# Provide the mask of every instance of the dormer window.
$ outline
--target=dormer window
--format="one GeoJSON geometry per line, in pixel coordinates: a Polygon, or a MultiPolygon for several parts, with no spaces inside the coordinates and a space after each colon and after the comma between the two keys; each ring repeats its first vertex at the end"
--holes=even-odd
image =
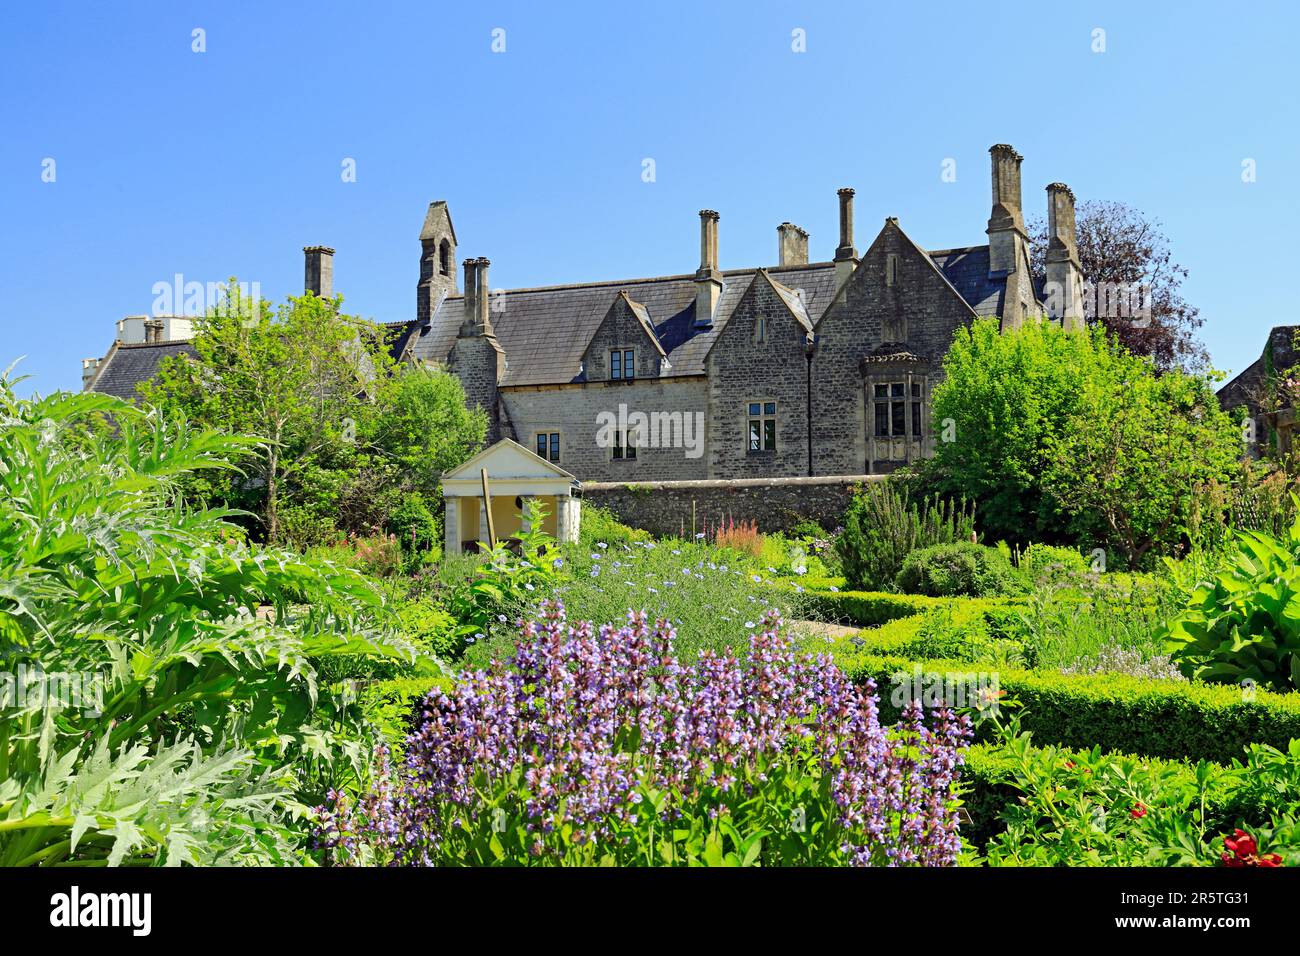
{"type": "Polygon", "coordinates": [[[610,380],[625,380],[629,381],[635,379],[635,355],[632,349],[612,350],[610,354],[610,380]]]}

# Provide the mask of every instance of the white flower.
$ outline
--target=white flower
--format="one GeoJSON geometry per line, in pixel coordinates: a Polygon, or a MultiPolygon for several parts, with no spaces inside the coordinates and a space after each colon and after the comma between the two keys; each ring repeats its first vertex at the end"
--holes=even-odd
{"type": "Polygon", "coordinates": [[[598,542],[596,546],[603,550],[608,548],[608,544],[604,542],[598,542]]]}
{"type": "Polygon", "coordinates": [[[535,586],[531,583],[525,581],[525,589],[529,591],[535,590],[535,586]]]}
{"type": "Polygon", "coordinates": [[[755,623],[751,621],[747,621],[744,626],[751,629],[755,627],[755,623]]]}
{"type": "Polygon", "coordinates": [[[838,592],[839,588],[835,586],[830,586],[829,589],[832,592],[838,592]]]}
{"type": "Polygon", "coordinates": [[[760,575],[756,574],[751,575],[751,580],[757,583],[761,583],[762,579],[760,575]]]}

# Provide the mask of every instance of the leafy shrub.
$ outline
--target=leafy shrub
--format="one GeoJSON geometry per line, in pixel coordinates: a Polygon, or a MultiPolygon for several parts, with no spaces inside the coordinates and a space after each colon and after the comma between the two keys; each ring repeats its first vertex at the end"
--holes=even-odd
{"type": "Polygon", "coordinates": [[[1256,531],[1239,533],[1237,549],[1230,555],[1226,568],[1194,590],[1188,605],[1162,633],[1172,658],[1188,676],[1211,682],[1256,684],[1283,691],[1300,689],[1300,520],[1296,520],[1284,539],[1256,531]]]}
{"type": "Polygon", "coordinates": [[[355,553],[357,566],[368,575],[381,578],[389,577],[398,573],[402,570],[404,562],[402,548],[395,535],[389,534],[382,534],[373,536],[350,539],[349,542],[355,553]]]}
{"type": "Polygon", "coordinates": [[[894,583],[901,592],[939,597],[970,596],[980,597],[1013,594],[1022,590],[1021,584],[1005,555],[998,550],[967,541],[933,546],[914,551],[906,557],[894,583]]]}
{"type": "Polygon", "coordinates": [[[545,597],[552,594],[561,576],[559,570],[563,565],[555,540],[542,531],[542,516],[536,506],[530,530],[521,532],[516,544],[501,542],[483,557],[469,576],[454,583],[447,596],[446,607],[456,622],[456,655],[473,645],[487,643],[512,633],[516,622],[545,597]]]}
{"type": "Polygon", "coordinates": [[[933,545],[970,540],[974,534],[974,509],[933,499],[913,503],[906,488],[899,489],[894,480],[870,483],[853,500],[846,513],[844,530],[835,543],[847,584],[852,588],[873,591],[890,589],[905,559],[912,551],[933,545]]]}
{"type": "Polygon", "coordinates": [[[1293,815],[1299,792],[1294,785],[1300,754],[1300,741],[1291,742],[1286,753],[1270,748],[1252,747],[1246,766],[1238,762],[1228,771],[1201,760],[1189,769],[1165,762],[1145,762],[1129,756],[1104,755],[1098,747],[1086,752],[1063,752],[1056,747],[1035,748],[1013,721],[1000,735],[999,743],[1007,758],[1006,784],[1020,798],[1007,801],[1002,813],[1006,828],[987,846],[988,865],[1093,866],[1271,866],[1300,864],[1300,830],[1293,815]],[[1226,790],[1234,799],[1252,777],[1263,777],[1263,785],[1293,800],[1284,810],[1254,803],[1254,813],[1263,823],[1227,833],[1221,808],[1226,790]]]}
{"type": "Polygon", "coordinates": [[[649,541],[652,537],[649,532],[621,523],[613,513],[607,509],[584,502],[581,511],[579,544],[590,549],[599,541],[611,545],[620,545],[638,541],[649,541]]]}
{"type": "Polygon", "coordinates": [[[227,511],[187,508],[176,496],[176,484],[198,470],[225,470],[250,440],[220,436],[107,396],[88,393],[19,401],[6,377],[0,379],[0,669],[76,680],[77,692],[0,695],[0,865],[283,864],[301,860],[297,810],[366,771],[371,739],[352,701],[321,681],[318,664],[413,658],[414,651],[383,638],[382,597],[355,571],[278,550],[250,550],[227,511]],[[92,427],[111,417],[113,432],[92,427]]]}
{"type": "Polygon", "coordinates": [[[1145,661],[1163,657],[1160,630],[1169,611],[1157,585],[1141,580],[1123,581],[1109,574],[1078,589],[1054,585],[1040,585],[1026,599],[1021,610],[1026,645],[1033,665],[1042,668],[1070,668],[1087,671],[1087,663],[1116,652],[1145,661]]]}
{"type": "Polygon", "coordinates": [[[1078,550],[1037,543],[1032,543],[1020,553],[1018,567],[1034,583],[1042,582],[1053,583],[1073,580],[1088,573],[1090,567],[1078,550]]]}
{"type": "Polygon", "coordinates": [[[873,697],[851,685],[826,658],[797,657],[779,635],[779,618],[768,615],[743,661],[706,652],[692,668],[678,663],[671,627],[652,627],[638,614],[621,628],[568,627],[562,606],[550,604],[540,625],[528,624],[510,669],[464,676],[452,693],[429,696],[424,725],[408,740],[406,771],[395,774],[382,762],[377,786],[353,809],[343,800],[322,812],[321,843],[337,863],[391,862],[412,865],[704,865],[953,864],[959,848],[954,790],[968,723],[940,709],[926,729],[919,705],[910,705],[901,724],[890,731],[876,721],[873,697]]]}
{"type": "Polygon", "coordinates": [[[388,526],[405,553],[410,557],[441,548],[442,529],[440,521],[430,508],[422,495],[413,493],[405,495],[401,504],[389,515],[388,526]]]}

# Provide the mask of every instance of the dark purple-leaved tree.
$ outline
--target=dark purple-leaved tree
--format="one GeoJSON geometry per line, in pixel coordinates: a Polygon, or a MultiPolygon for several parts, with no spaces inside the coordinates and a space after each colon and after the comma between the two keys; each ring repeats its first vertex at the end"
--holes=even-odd
{"type": "MultiPolygon", "coordinates": [[[[1195,372],[1208,367],[1209,355],[1195,333],[1203,323],[1199,310],[1183,299],[1180,288],[1189,271],[1174,260],[1160,222],[1123,203],[1111,201],[1085,201],[1077,208],[1077,242],[1084,280],[1092,294],[1085,294],[1085,313],[1089,322],[1105,324],[1132,353],[1150,357],[1160,369],[1182,368],[1195,372]],[[1139,316],[1131,313],[1138,311],[1108,307],[1105,289],[1139,290],[1143,311],[1139,316]]],[[[1043,279],[1047,241],[1046,222],[1040,219],[1029,223],[1032,265],[1036,278],[1043,279]]]]}

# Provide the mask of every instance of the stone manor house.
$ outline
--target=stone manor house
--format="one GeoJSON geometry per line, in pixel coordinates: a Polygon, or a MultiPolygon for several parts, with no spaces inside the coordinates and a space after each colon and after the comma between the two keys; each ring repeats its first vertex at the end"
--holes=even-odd
{"type": "MultiPolygon", "coordinates": [[[[861,252],[855,243],[852,188],[839,189],[839,241],[831,260],[809,262],[809,233],[787,221],[778,227],[778,262],[766,267],[719,269],[719,213],[700,211],[700,262],[693,274],[518,289],[491,289],[487,258],[457,259],[457,237],[446,202],[431,203],[420,234],[421,252],[415,318],[391,324],[394,349],[408,362],[441,363],[463,382],[468,398],[490,414],[489,442],[508,437],[583,480],[614,482],[880,474],[931,453],[938,423],[931,422],[930,397],[955,330],[981,316],[999,317],[1003,330],[1045,315],[1070,327],[1082,326],[1083,279],[1076,245],[1074,194],[1061,182],[1046,186],[1049,241],[1044,286],[1033,280],[1021,192],[1021,155],[1006,144],[991,147],[992,206],[984,244],[929,251],[915,244],[891,216],[861,252]]],[[[140,316],[121,321],[118,340],[104,358],[85,360],[85,387],[134,398],[136,384],[152,375],[161,356],[188,350],[189,324],[182,318],[140,316]]],[[[332,295],[333,249],[306,248],[306,287],[319,295],[332,295]]]]}

